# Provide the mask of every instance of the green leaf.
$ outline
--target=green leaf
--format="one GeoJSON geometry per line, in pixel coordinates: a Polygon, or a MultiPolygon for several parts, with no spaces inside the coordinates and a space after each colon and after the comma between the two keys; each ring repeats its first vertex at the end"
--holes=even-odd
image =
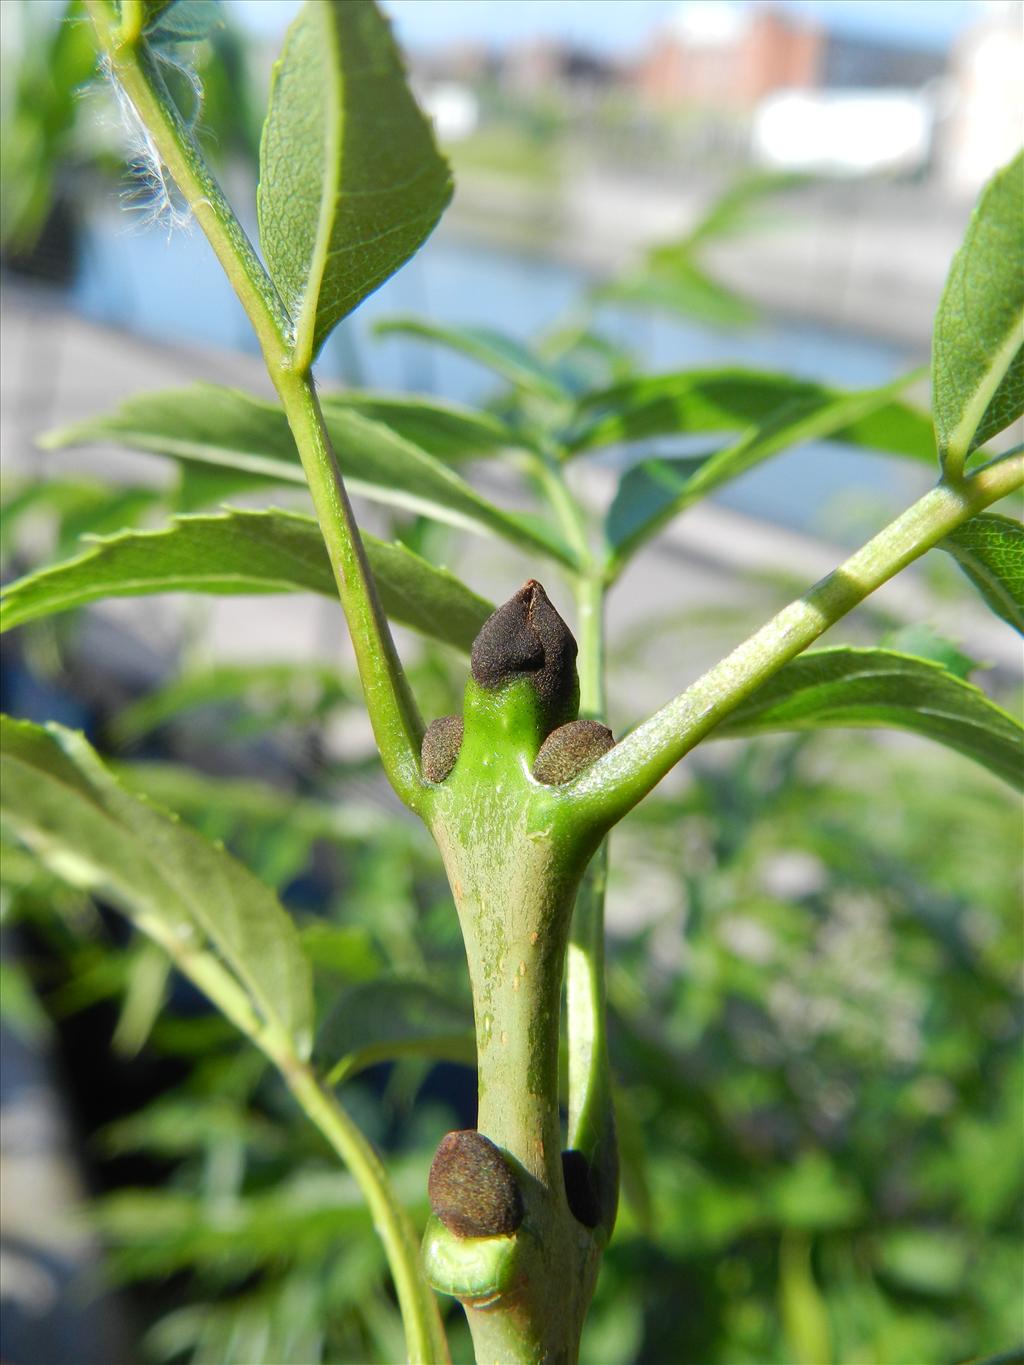
{"type": "Polygon", "coordinates": [[[369,981],[379,977],[383,969],[383,963],[367,928],[362,925],[341,925],[319,920],[306,926],[302,932],[303,947],[315,968],[348,981],[369,981]]]}
{"type": "Polygon", "coordinates": [[[958,478],[968,454],[1007,426],[1024,411],[1024,155],[1020,154],[987,184],[972,217],[963,243],[954,258],[935,320],[932,357],[932,405],[940,459],[945,473],[958,478]]]}
{"type": "Polygon", "coordinates": [[[749,428],[738,441],[708,457],[695,457],[677,461],[655,460],[645,462],[626,473],[608,513],[605,533],[613,552],[612,563],[620,566],[634,549],[690,504],[776,454],[810,440],[831,438],[887,406],[906,381],[902,378],[891,384],[861,392],[834,394],[824,389],[785,401],[762,422],[749,428]]]}
{"type": "Polygon", "coordinates": [[[685,498],[688,487],[698,470],[712,457],[704,454],[674,459],[663,458],[643,461],[629,469],[623,474],[605,519],[605,536],[610,547],[618,553],[617,557],[624,558],[632,547],[640,544],[671,516],[678,500],[685,498]]]}
{"type": "Polygon", "coordinates": [[[130,705],[116,716],[111,731],[119,743],[132,742],[186,712],[209,707],[238,706],[251,713],[250,724],[243,727],[243,733],[284,723],[310,724],[347,701],[355,701],[351,689],[344,684],[336,668],[307,661],[301,662],[227,664],[189,671],[130,705]]]}
{"type": "MultiPolygon", "coordinates": [[[[155,802],[213,836],[233,839],[251,834],[253,842],[265,844],[277,830],[287,827],[294,836],[308,843],[322,839],[335,844],[364,843],[389,831],[387,812],[367,801],[319,802],[251,778],[214,777],[191,768],[165,762],[134,762],[116,765],[115,775],[125,788],[155,802]]],[[[413,839],[418,827],[411,826],[413,839]]]]}
{"type": "Polygon", "coordinates": [[[113,442],[122,447],[256,476],[261,479],[304,486],[306,482],[295,444],[281,406],[263,401],[239,391],[201,383],[180,389],[165,390],[134,396],[112,411],[44,433],[36,442],[43,450],[61,450],[79,446],[113,442]]]}
{"type": "Polygon", "coordinates": [[[967,521],[940,543],[938,547],[950,553],[991,609],[1019,632],[1024,633],[1024,525],[1011,518],[990,512],[980,514],[967,521]]]}
{"type": "Polygon", "coordinates": [[[419,396],[355,391],[321,394],[321,403],[329,429],[332,414],[339,411],[352,411],[387,426],[405,440],[440,460],[459,461],[489,458],[520,445],[520,439],[501,421],[490,414],[456,404],[419,396]]]}
{"type": "MultiPolygon", "coordinates": [[[[285,511],[231,511],[211,516],[176,517],[166,530],[132,531],[97,539],[84,553],[64,563],[27,576],[8,586],[0,597],[0,630],[109,597],[149,595],[177,591],[230,595],[312,591],[334,598],[336,589],[320,533],[314,519],[285,511]]],[[[365,535],[363,539],[385,611],[398,623],[466,651],[493,608],[444,570],[437,569],[401,545],[388,544],[365,535]]]]}
{"type": "Polygon", "coordinates": [[[569,389],[557,366],[543,361],[532,351],[508,335],[487,327],[445,327],[410,317],[395,317],[377,323],[373,329],[376,335],[404,335],[439,344],[488,368],[518,389],[550,400],[565,401],[569,394],[569,389]]]}
{"type": "Polygon", "coordinates": [[[18,542],[18,529],[24,518],[40,514],[56,523],[56,546],[62,552],[70,550],[82,535],[108,533],[138,523],[163,497],[157,489],[136,487],[116,488],[90,481],[48,479],[24,486],[4,500],[0,516],[0,548],[8,552],[18,542]]]}
{"type": "MultiPolygon", "coordinates": [[[[126,447],[252,476],[253,481],[307,485],[288,422],[281,407],[235,390],[200,384],[188,388],[137,396],[113,412],[47,434],[40,442],[43,448],[55,449],[112,440],[126,447]]],[[[385,504],[397,506],[479,534],[492,534],[573,565],[574,556],[554,530],[529,518],[499,510],[453,470],[383,424],[361,414],[355,404],[338,400],[330,402],[324,416],[349,490],[385,504]]]]}
{"type": "Polygon", "coordinates": [[[165,1000],[171,965],[167,955],[153,944],[143,940],[129,962],[124,996],[117,1024],[111,1039],[111,1049],[117,1056],[128,1059],[135,1057],[145,1045],[162,1010],[165,1000]]]}
{"type": "MultiPolygon", "coordinates": [[[[221,1283],[250,1275],[265,1265],[279,1270],[283,1260],[321,1258],[340,1242],[370,1231],[371,1216],[357,1184],[345,1171],[307,1171],[275,1183],[271,1189],[238,1196],[232,1201],[230,1217],[194,1195],[173,1189],[122,1189],[93,1203],[91,1217],[111,1252],[112,1271],[116,1279],[158,1278],[190,1266],[217,1273],[221,1283]]],[[[370,1257],[375,1260],[381,1253],[373,1237],[370,1257]]],[[[253,1359],[248,1355],[230,1357],[236,1361],[253,1359]]]]}
{"type": "Polygon", "coordinates": [[[277,1155],[283,1146],[283,1133],[266,1119],[248,1111],[228,1096],[198,1094],[193,1091],[185,1096],[175,1094],[163,1095],[144,1107],[105,1125],[97,1136],[103,1153],[116,1157],[141,1151],[161,1158],[182,1159],[218,1142],[238,1143],[262,1154],[277,1155]]]}
{"type": "Polygon", "coordinates": [[[795,1365],[829,1365],[833,1358],[830,1320],[826,1302],[815,1281],[811,1265],[810,1246],[807,1238],[787,1230],[780,1244],[779,1267],[779,1306],[789,1357],[795,1365]]]}
{"type": "Polygon", "coordinates": [[[789,190],[810,184],[810,177],[800,173],[786,172],[764,172],[744,176],[728,188],[714,201],[680,243],[671,243],[652,249],[651,259],[656,261],[680,250],[689,252],[709,241],[747,232],[758,225],[758,209],[765,198],[789,190]]]}
{"type": "Polygon", "coordinates": [[[413,255],[431,233],[452,195],[449,167],[435,147],[431,127],[413,99],[388,23],[371,0],[308,0],[288,30],[282,55],[275,66],[261,146],[258,209],[261,245],[270,273],[294,324],[295,365],[302,370],[311,362],[334,326],[413,255]]]}
{"type": "Polygon", "coordinates": [[[926,659],[939,664],[949,672],[958,677],[966,680],[981,667],[978,661],[966,655],[951,641],[941,636],[930,625],[919,623],[905,626],[884,635],[880,642],[882,648],[900,654],[926,659]]]}
{"type": "Polygon", "coordinates": [[[636,368],[629,352],[604,336],[589,329],[584,321],[573,320],[547,333],[537,342],[536,351],[542,360],[557,367],[559,373],[574,393],[582,394],[596,387],[624,380],[635,374],[636,368]]]}
{"type": "Polygon", "coordinates": [[[55,725],[45,728],[4,718],[0,723],[3,768],[2,811],[10,826],[52,872],[75,886],[111,900],[167,950],[169,944],[197,955],[212,949],[232,973],[267,1026],[288,1037],[302,1057],[308,1055],[312,1039],[312,977],[294,925],[273,894],[236,861],[177,820],[127,792],[104,767],[82,736],[55,725]]]}
{"type": "Polygon", "coordinates": [[[52,1027],[50,1016],[37,997],[28,973],[22,964],[12,958],[0,959],[0,1020],[5,1028],[30,1046],[43,1044],[49,1040],[52,1027]]]}
{"type": "Polygon", "coordinates": [[[147,7],[147,18],[143,30],[146,41],[152,46],[171,45],[183,42],[195,42],[207,37],[211,30],[223,22],[221,8],[217,0],[169,0],[170,3],[151,0],[147,7]]]}
{"type": "Polygon", "coordinates": [[[678,313],[721,327],[743,326],[757,318],[757,310],[748,302],[710,276],[692,260],[680,258],[649,264],[646,270],[603,285],[595,291],[595,297],[603,302],[620,303],[678,313]]]}
{"type": "Polygon", "coordinates": [[[1024,726],[986,697],[976,686],[950,673],[939,663],[882,649],[837,647],[808,652],[784,667],[737,708],[713,734],[721,738],[789,730],[811,730],[828,727],[895,728],[915,732],[943,744],[971,758],[1013,786],[1024,787],[1024,726]]]}
{"type": "MultiPolygon", "coordinates": [[[[716,432],[743,431],[753,424],[767,421],[791,403],[839,401],[846,396],[825,386],[779,374],[731,368],[722,370],[685,371],[634,380],[589,394],[578,406],[576,428],[568,443],[572,451],[579,452],[658,436],[716,432]]],[[[889,402],[833,431],[829,439],[931,462],[934,458],[934,437],[928,416],[901,402],[889,402]]]]}
{"type": "Polygon", "coordinates": [[[331,1082],[336,1084],[373,1063],[413,1055],[474,1064],[475,1046],[471,1014],[448,995],[421,981],[383,978],[360,984],[343,993],[323,1025],[316,1042],[316,1054],[324,1066],[329,1066],[331,1082]]]}

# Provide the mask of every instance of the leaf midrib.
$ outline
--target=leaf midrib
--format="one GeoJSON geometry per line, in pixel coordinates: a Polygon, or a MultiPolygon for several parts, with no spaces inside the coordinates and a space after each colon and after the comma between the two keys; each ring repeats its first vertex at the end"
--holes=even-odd
{"type": "Polygon", "coordinates": [[[954,428],[952,435],[943,452],[945,459],[962,462],[970,452],[972,440],[979,429],[988,407],[1024,343],[1024,307],[1013,319],[1007,334],[988,367],[982,380],[977,386],[971,399],[965,404],[960,421],[954,428]]]}
{"type": "Polygon", "coordinates": [[[325,83],[327,111],[323,153],[324,159],[316,236],[302,306],[296,320],[292,359],[293,366],[303,374],[309,370],[313,359],[320,292],[330,255],[329,247],[341,176],[341,127],[343,120],[342,69],[338,51],[338,35],[330,3],[308,6],[308,11],[325,17],[327,33],[325,45],[330,54],[327,62],[328,78],[325,83]]]}

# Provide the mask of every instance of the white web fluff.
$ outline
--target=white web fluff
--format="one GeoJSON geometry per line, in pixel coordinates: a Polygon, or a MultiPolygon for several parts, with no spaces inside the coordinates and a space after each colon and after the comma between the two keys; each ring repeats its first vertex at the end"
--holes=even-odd
{"type": "MultiPolygon", "coordinates": [[[[113,92],[118,110],[120,124],[126,140],[126,157],[134,182],[123,189],[120,196],[122,208],[137,215],[131,226],[140,231],[155,226],[165,227],[169,238],[176,230],[191,231],[194,221],[190,210],[178,192],[171,176],[148,130],[127,93],[116,77],[108,60],[105,56],[100,63],[101,73],[113,92]]],[[[195,70],[160,53],[157,59],[184,76],[195,97],[194,111],[187,123],[191,127],[198,117],[203,97],[202,84],[195,70]]]]}

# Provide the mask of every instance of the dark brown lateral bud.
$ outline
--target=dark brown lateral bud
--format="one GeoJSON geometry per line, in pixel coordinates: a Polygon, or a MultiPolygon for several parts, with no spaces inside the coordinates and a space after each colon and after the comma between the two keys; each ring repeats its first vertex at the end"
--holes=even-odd
{"type": "Polygon", "coordinates": [[[567,1201],[571,1212],[578,1222],[589,1228],[596,1228],[600,1220],[600,1202],[595,1176],[584,1154],[578,1150],[570,1149],[562,1152],[562,1168],[567,1201]]]}
{"type": "Polygon", "coordinates": [[[594,720],[582,719],[565,724],[549,734],[540,749],[532,769],[532,775],[539,782],[549,785],[556,785],[568,782],[614,746],[615,742],[611,730],[594,720]]]}
{"type": "Polygon", "coordinates": [[[462,744],[464,725],[462,716],[450,715],[433,720],[424,734],[421,746],[421,760],[423,775],[430,782],[439,783],[445,780],[455,765],[462,744]]]}
{"type": "Polygon", "coordinates": [[[502,687],[522,676],[530,677],[552,727],[574,716],[578,707],[579,688],[575,662],[578,648],[574,637],[538,582],[529,579],[518,592],[488,618],[474,641],[471,654],[472,676],[481,687],[491,690],[502,687]]]}
{"type": "Polygon", "coordinates": [[[428,1197],[433,1212],[454,1235],[463,1238],[509,1236],[520,1226],[523,1218],[522,1198],[515,1175],[498,1147],[476,1130],[462,1130],[448,1133],[439,1144],[428,1176],[428,1197]]]}

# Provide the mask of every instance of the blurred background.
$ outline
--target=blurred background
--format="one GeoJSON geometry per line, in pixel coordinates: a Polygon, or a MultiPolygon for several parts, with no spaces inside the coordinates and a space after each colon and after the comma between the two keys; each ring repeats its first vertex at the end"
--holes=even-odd
{"type": "MultiPolygon", "coordinates": [[[[840,733],[704,747],[614,835],[609,909],[611,1038],[619,1091],[625,1194],[582,1352],[593,1365],[950,1365],[1023,1342],[1020,810],[999,783],[961,758],[909,738],[840,733]]],[[[384,4],[456,173],[454,204],[423,251],[336,331],[318,365],[322,385],[423,392],[478,405],[506,401],[487,372],[458,356],[373,327],[394,314],[494,327],[531,344],[583,327],[606,339],[603,361],[653,372],[741,364],[857,389],[927,365],[932,315],[979,188],[1019,147],[1024,126],[1024,13],[1019,2],[823,0],[779,4],[640,0],[394,0],[384,4]]],[[[15,845],[3,845],[2,1326],[7,1365],[152,1361],[266,1365],[399,1360],[402,1336],[378,1245],[356,1192],[259,1062],[109,910],[50,880],[15,845]]],[[[82,727],[129,781],[234,849],[296,912],[352,1068],[342,1097],[383,1149],[417,1217],[437,1137],[474,1121],[464,961],[446,886],[430,842],[396,807],[377,772],[339,611],[308,598],[166,599],[108,602],[4,637],[3,709],[82,727]],[[384,1030],[397,1061],[377,1062],[367,1047],[384,1030]],[[401,1017],[382,979],[407,983],[401,1017]]],[[[8,0],[0,7],[2,74],[0,397],[5,578],[73,552],[81,535],[157,523],[212,496],[156,459],[110,448],[41,452],[40,433],[110,409],[129,395],[204,379],[270,395],[247,323],[209,250],[118,115],[77,1],[8,0]]],[[[609,604],[611,719],[617,734],[681,687],[933,481],[927,468],[813,442],[764,464],[685,516],[633,562],[609,604]]],[[[259,136],[271,68],[295,3],[225,0],[212,40],[183,49],[174,92],[251,232],[259,136]]],[[[1020,642],[980,608],[950,560],[934,552],[830,634],[829,642],[903,642],[940,655],[1019,712],[1020,642]]],[[[529,560],[422,520],[360,506],[360,516],[502,601],[534,569],[529,560]]],[[[400,644],[426,715],[458,710],[465,661],[401,634],[400,644]]],[[[596,508],[608,502],[628,455],[614,450],[579,469],[579,493],[596,508]]],[[[471,475],[496,500],[529,505],[518,477],[488,464],[471,475]]],[[[451,1313],[453,1355],[470,1360],[468,1336],[451,1313]]]]}

